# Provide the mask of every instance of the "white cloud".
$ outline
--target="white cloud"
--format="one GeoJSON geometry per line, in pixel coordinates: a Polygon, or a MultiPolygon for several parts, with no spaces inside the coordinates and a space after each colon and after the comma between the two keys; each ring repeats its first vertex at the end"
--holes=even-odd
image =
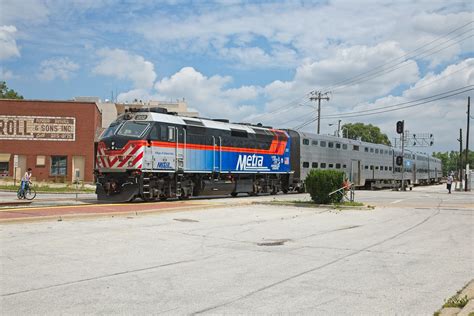
{"type": "Polygon", "coordinates": [[[3,13],[0,16],[0,24],[15,24],[25,22],[31,24],[36,24],[46,22],[48,18],[49,12],[48,6],[45,1],[31,0],[2,0],[0,6],[3,13]]]}
{"type": "MultiPolygon", "coordinates": [[[[395,136],[395,121],[405,119],[405,128],[412,133],[433,133],[435,137],[435,144],[432,148],[417,149],[415,150],[438,151],[452,150],[458,146],[456,140],[459,136],[459,129],[462,128],[465,136],[466,128],[466,121],[467,97],[470,93],[466,93],[407,108],[395,111],[369,116],[356,117],[343,119],[343,123],[356,122],[372,123],[380,127],[383,132],[388,134],[392,140],[395,136]]],[[[438,74],[429,73],[418,81],[399,96],[389,95],[378,99],[373,102],[366,102],[340,112],[372,110],[433,96],[441,93],[474,84],[474,57],[447,67],[438,74]]],[[[413,103],[397,106],[400,108],[413,103]]]]}
{"type": "Polygon", "coordinates": [[[19,57],[20,53],[15,40],[15,34],[17,31],[16,27],[11,25],[4,25],[0,27],[0,60],[8,59],[14,57],[19,57]]]}
{"type": "Polygon", "coordinates": [[[190,108],[197,110],[201,115],[216,118],[228,118],[237,120],[256,112],[255,107],[244,103],[255,99],[258,95],[258,88],[253,86],[244,86],[236,88],[228,88],[227,86],[232,82],[232,78],[228,76],[216,76],[207,77],[191,67],[184,67],[181,70],[169,77],[164,78],[155,84],[155,93],[145,89],[136,89],[123,93],[118,96],[119,101],[132,101],[136,99],[144,101],[153,100],[172,100],[184,98],[190,108]]]}
{"type": "MultiPolygon", "coordinates": [[[[444,3],[436,1],[406,2],[388,4],[381,2],[370,2],[362,5],[358,2],[344,1],[333,1],[326,3],[273,2],[220,6],[195,6],[199,9],[169,16],[160,12],[144,17],[132,24],[132,30],[155,44],[157,48],[164,47],[168,50],[174,47],[177,52],[185,49],[189,52],[208,54],[212,52],[223,58],[233,62],[238,61],[244,66],[253,65],[260,67],[285,67],[298,58],[316,59],[329,56],[340,46],[364,45],[371,46],[381,42],[397,41],[405,51],[439,37],[447,31],[472,20],[472,12],[456,12],[466,10],[462,3],[452,4],[448,10],[444,3]],[[419,36],[406,36],[415,33],[419,36]]],[[[469,49],[461,43],[425,58],[436,64],[442,61],[451,60],[461,52],[469,49]]]]}
{"type": "Polygon", "coordinates": [[[97,74],[115,77],[121,79],[126,79],[132,81],[136,89],[148,89],[152,87],[157,75],[154,70],[154,64],[146,60],[142,56],[131,54],[125,50],[117,49],[104,49],[106,48],[98,50],[97,55],[102,58],[98,65],[92,71],[97,74]]]}
{"type": "Polygon", "coordinates": [[[53,58],[42,61],[40,65],[40,71],[37,75],[39,79],[43,80],[48,81],[54,80],[56,78],[60,78],[64,80],[68,80],[74,73],[74,72],[80,68],[78,64],[73,62],[67,57],[61,57],[57,58],[53,58]]]}
{"type": "Polygon", "coordinates": [[[6,81],[12,79],[16,77],[12,72],[12,71],[7,70],[0,66],[0,81],[6,81]]]}

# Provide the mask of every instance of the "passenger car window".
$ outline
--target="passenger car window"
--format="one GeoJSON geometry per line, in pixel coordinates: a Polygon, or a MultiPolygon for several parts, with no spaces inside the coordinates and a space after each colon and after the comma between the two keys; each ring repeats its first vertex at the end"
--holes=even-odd
{"type": "Polygon", "coordinates": [[[303,139],[303,145],[309,145],[309,139],[303,139]]]}
{"type": "Polygon", "coordinates": [[[309,162],[303,162],[303,168],[309,168],[309,162]]]}
{"type": "Polygon", "coordinates": [[[312,168],[318,168],[318,163],[317,162],[313,162],[312,164],[312,168]]]}

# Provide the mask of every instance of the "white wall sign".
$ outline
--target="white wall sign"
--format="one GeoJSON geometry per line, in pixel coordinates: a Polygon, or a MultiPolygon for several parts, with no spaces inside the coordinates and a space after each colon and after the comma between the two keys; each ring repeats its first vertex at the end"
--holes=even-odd
{"type": "Polygon", "coordinates": [[[0,140],[36,140],[59,141],[75,141],[75,128],[76,126],[74,117],[58,117],[36,116],[10,116],[0,115],[0,140]]]}

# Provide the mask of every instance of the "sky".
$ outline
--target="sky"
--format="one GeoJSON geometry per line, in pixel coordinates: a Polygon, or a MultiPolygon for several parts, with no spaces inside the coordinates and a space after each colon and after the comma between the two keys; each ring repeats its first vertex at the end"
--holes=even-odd
{"type": "MultiPolygon", "coordinates": [[[[321,101],[321,134],[333,134],[340,119],[341,125],[359,122],[376,125],[392,140],[396,137],[395,127],[397,120],[404,120],[409,134],[433,133],[434,143],[431,147],[412,149],[423,152],[459,150],[459,128],[465,140],[467,123],[467,98],[472,95],[474,80],[473,1],[405,1],[254,1],[220,0],[211,1],[91,0],[0,0],[0,79],[27,99],[70,100],[77,96],[96,96],[103,100],[116,99],[120,102],[137,100],[186,101],[190,109],[198,111],[202,117],[229,119],[234,122],[260,123],[280,128],[296,128],[308,132],[316,132],[316,102],[309,99],[319,91],[330,99],[321,101]]],[[[472,126],[470,134],[470,148],[474,148],[472,126]]]]}

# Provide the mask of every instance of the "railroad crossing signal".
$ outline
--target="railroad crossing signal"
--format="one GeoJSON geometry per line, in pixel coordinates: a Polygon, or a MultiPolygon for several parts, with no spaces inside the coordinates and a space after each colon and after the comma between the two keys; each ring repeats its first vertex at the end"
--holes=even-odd
{"type": "Polygon", "coordinates": [[[404,130],[404,121],[398,121],[396,124],[396,132],[399,134],[403,134],[404,130]]]}
{"type": "Polygon", "coordinates": [[[401,156],[397,156],[396,159],[396,165],[401,166],[403,165],[403,157],[401,156]]]}

